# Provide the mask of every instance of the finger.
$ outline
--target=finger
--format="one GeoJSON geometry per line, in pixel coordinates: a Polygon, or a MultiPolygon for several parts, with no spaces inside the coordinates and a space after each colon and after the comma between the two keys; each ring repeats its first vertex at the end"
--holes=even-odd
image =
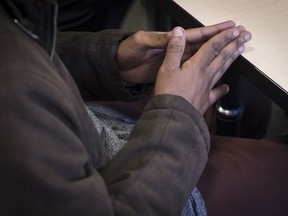
{"type": "Polygon", "coordinates": [[[220,53],[211,63],[208,67],[208,70],[213,72],[214,70],[215,74],[211,83],[211,85],[214,85],[222,76],[236,59],[243,53],[245,49],[244,44],[251,39],[251,34],[248,32],[242,32],[240,36],[236,39],[230,43],[223,49],[222,49],[220,53]]]}
{"type": "Polygon", "coordinates": [[[168,43],[166,54],[164,61],[162,65],[162,66],[166,72],[166,70],[170,71],[180,67],[181,63],[181,61],[185,47],[185,32],[183,28],[179,27],[175,27],[169,34],[170,39],[168,43]]]}
{"type": "Polygon", "coordinates": [[[223,96],[227,94],[229,91],[229,86],[227,84],[223,84],[211,90],[209,96],[209,102],[208,107],[215,103],[217,101],[223,96]]]}
{"type": "Polygon", "coordinates": [[[217,57],[225,46],[236,38],[240,35],[240,31],[236,28],[232,28],[224,31],[215,36],[205,43],[203,45],[199,50],[194,56],[194,60],[195,58],[200,64],[201,65],[198,65],[204,69],[217,57]]]}
{"type": "Polygon", "coordinates": [[[208,40],[212,37],[221,32],[230,28],[232,28],[236,26],[234,22],[232,21],[227,21],[222,23],[221,23],[205,27],[195,28],[186,30],[186,34],[187,42],[194,43],[206,42],[208,40]]]}
{"type": "Polygon", "coordinates": [[[136,33],[135,33],[133,37],[134,37],[134,44],[138,49],[142,49],[145,50],[153,48],[157,49],[166,48],[169,39],[167,36],[167,32],[160,32],[144,31],[140,31],[136,33]]]}

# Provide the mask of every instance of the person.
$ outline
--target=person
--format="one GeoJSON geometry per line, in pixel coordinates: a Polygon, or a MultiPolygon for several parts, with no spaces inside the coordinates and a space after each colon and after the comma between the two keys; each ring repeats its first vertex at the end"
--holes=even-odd
{"type": "MultiPolygon", "coordinates": [[[[197,185],[204,199],[209,215],[278,215],[287,215],[287,195],[282,191],[288,191],[287,184],[287,167],[282,164],[288,164],[287,157],[287,137],[283,137],[275,139],[269,139],[265,138],[269,123],[272,109],[271,102],[267,97],[245,79],[241,79],[241,96],[245,107],[238,136],[250,139],[236,138],[212,135],[217,133],[217,121],[215,121],[215,110],[211,109],[204,115],[205,121],[209,129],[211,135],[211,147],[209,154],[208,161],[197,185]]],[[[112,140],[118,139],[118,146],[122,147],[130,133],[131,129],[131,116],[138,119],[142,112],[146,103],[147,99],[143,101],[139,100],[131,102],[111,101],[100,102],[100,104],[106,106],[99,110],[99,101],[97,101],[97,110],[94,103],[89,108],[98,114],[94,123],[99,121],[99,113],[106,117],[107,107],[120,112],[121,114],[113,112],[114,116],[114,120],[120,116],[121,120],[120,126],[116,127],[112,124],[110,119],[106,120],[108,123],[104,126],[100,126],[101,136],[110,137],[107,142],[111,145],[112,140]],[[115,127],[117,132],[121,131],[121,136],[117,136],[111,131],[115,131],[115,127]],[[123,117],[122,113],[129,114],[129,119],[127,122],[127,115],[123,117]],[[104,133],[105,129],[108,133],[104,133]]],[[[103,19],[97,19],[97,22],[74,22],[78,14],[70,7],[62,7],[62,3],[67,4],[68,1],[61,1],[59,19],[65,18],[66,26],[59,25],[61,30],[70,30],[93,31],[119,27],[119,22],[117,26],[109,24],[103,28],[97,23],[108,23],[103,19]],[[67,28],[69,22],[70,28],[67,28]]],[[[123,17],[123,13],[119,16],[120,13],[112,13],[108,12],[107,14],[112,14],[113,21],[121,21],[123,17]]],[[[85,10],[85,5],[82,0],[76,7],[78,13],[85,10]]],[[[93,7],[94,14],[101,13],[104,9],[99,7],[93,7]]],[[[109,151],[111,157],[120,149],[113,147],[109,151]]],[[[115,11],[116,1],[113,5],[105,9],[109,11],[115,11]]],[[[123,10],[124,3],[121,1],[122,8],[117,6],[117,10],[124,12],[127,8],[123,10]]],[[[238,71],[238,65],[236,64],[228,70],[238,71]]],[[[91,15],[91,6],[85,12],[90,11],[91,15]]],[[[191,201],[195,202],[195,197],[192,197],[191,201]]],[[[193,207],[198,206],[194,202],[193,207]]],[[[76,0],[72,3],[76,5],[76,0]]],[[[198,210],[198,215],[201,215],[198,210]]],[[[108,3],[106,0],[106,7],[108,3]]]]}
{"type": "MultiPolygon", "coordinates": [[[[204,117],[210,133],[214,134],[230,136],[235,136],[258,139],[264,137],[268,129],[271,116],[272,108],[271,100],[256,88],[244,79],[238,76],[239,83],[231,83],[231,81],[224,76],[224,82],[228,82],[229,85],[233,87],[229,92],[229,94],[222,99],[226,101],[230,98],[238,97],[244,105],[243,114],[240,121],[239,119],[236,123],[228,123],[218,118],[214,107],[212,107],[205,113],[204,117]],[[237,95],[234,94],[237,89],[237,95]]],[[[86,31],[93,32],[108,29],[120,28],[124,18],[129,12],[128,10],[133,2],[132,0],[117,1],[113,0],[100,1],[88,0],[82,1],[76,0],[67,0],[59,2],[58,29],[62,31],[86,31]]],[[[139,118],[148,100],[147,98],[142,100],[132,101],[97,101],[97,104],[99,104],[117,111],[126,114],[135,118],[139,118]]],[[[233,64],[229,69],[226,76],[231,77],[230,73],[234,73],[239,71],[239,65],[233,64]]]]}
{"type": "Polygon", "coordinates": [[[192,190],[196,185],[206,164],[210,145],[210,136],[202,116],[208,107],[229,91],[227,85],[214,86],[231,64],[244,50],[244,44],[251,39],[251,34],[242,27],[237,27],[231,21],[204,28],[184,30],[178,26],[169,33],[139,32],[131,35],[121,31],[111,30],[97,33],[59,32],[57,40],[57,54],[55,54],[57,3],[51,0],[7,0],[1,2],[0,13],[1,30],[0,73],[1,78],[0,95],[2,105],[0,109],[1,126],[0,131],[1,202],[0,215],[138,215],[176,215],[180,213],[192,190]],[[84,101],[104,99],[109,100],[134,100],[149,96],[151,92],[151,82],[155,82],[154,94],[131,132],[127,143],[112,159],[108,161],[104,145],[88,114],[84,101]]]}

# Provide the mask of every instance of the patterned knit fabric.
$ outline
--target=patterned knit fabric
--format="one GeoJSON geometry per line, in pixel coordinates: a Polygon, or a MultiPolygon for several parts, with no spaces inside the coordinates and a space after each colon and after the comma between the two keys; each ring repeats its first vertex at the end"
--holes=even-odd
{"type": "MultiPolygon", "coordinates": [[[[130,117],[103,106],[94,104],[87,104],[87,110],[90,117],[95,127],[100,134],[105,146],[107,153],[109,159],[112,159],[115,154],[124,146],[135,123],[137,120],[130,117]]],[[[197,188],[194,188],[187,201],[182,211],[181,216],[207,216],[207,213],[204,201],[200,193],[197,188]]]]}

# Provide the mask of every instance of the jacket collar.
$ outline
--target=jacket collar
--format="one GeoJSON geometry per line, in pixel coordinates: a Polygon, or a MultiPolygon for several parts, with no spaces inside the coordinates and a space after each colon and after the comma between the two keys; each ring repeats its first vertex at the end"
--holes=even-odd
{"type": "Polygon", "coordinates": [[[53,57],[55,49],[56,37],[57,25],[58,5],[56,0],[5,0],[4,7],[8,12],[16,25],[29,35],[35,40],[46,50],[50,57],[50,59],[53,57]]]}

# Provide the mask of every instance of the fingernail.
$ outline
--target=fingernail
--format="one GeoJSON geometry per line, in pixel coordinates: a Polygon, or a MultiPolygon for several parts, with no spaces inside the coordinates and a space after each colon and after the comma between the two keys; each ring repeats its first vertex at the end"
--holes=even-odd
{"type": "Polygon", "coordinates": [[[251,35],[247,33],[244,35],[244,37],[245,41],[249,41],[251,39],[251,35]]]}
{"type": "Polygon", "coordinates": [[[240,53],[244,52],[245,49],[244,46],[240,46],[238,49],[238,50],[240,53]]]}
{"type": "Polygon", "coordinates": [[[240,34],[240,32],[236,30],[233,31],[233,36],[236,37],[238,37],[240,34]]]}
{"type": "Polygon", "coordinates": [[[182,37],[184,33],[184,31],[181,27],[177,27],[173,29],[172,32],[173,36],[180,37],[182,37]]]}

